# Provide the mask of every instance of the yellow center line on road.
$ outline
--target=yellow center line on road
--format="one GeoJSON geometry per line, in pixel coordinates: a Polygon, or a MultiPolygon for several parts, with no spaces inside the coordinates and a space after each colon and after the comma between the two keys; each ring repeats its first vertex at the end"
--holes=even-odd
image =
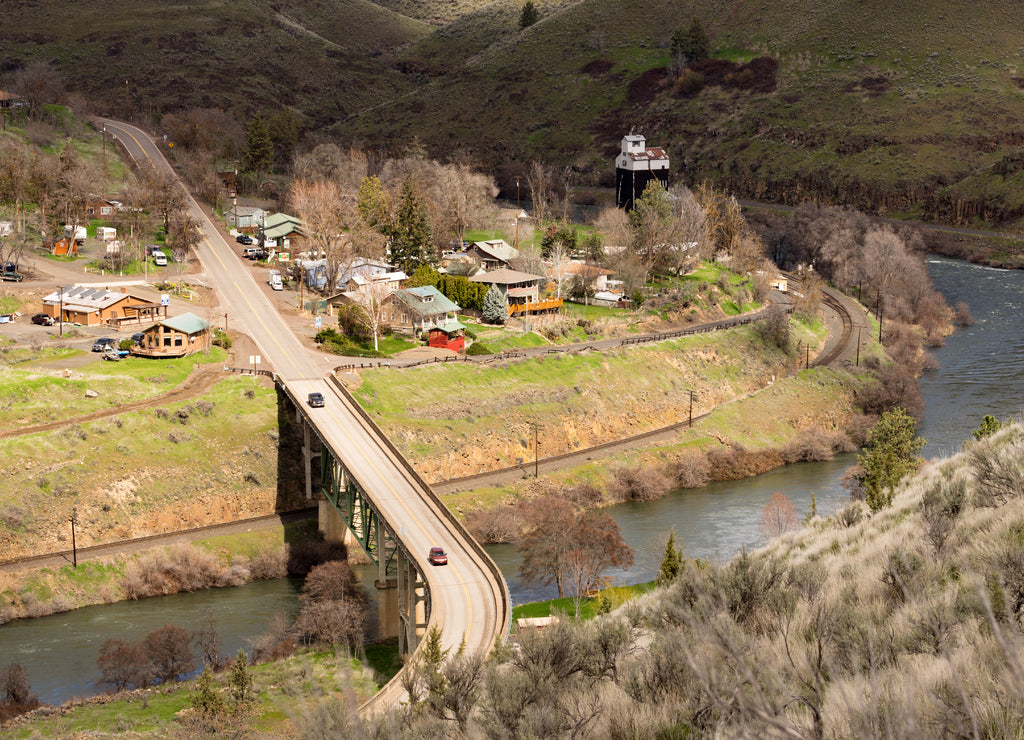
{"type": "MultiPolygon", "coordinates": [[[[368,456],[364,454],[364,460],[390,490],[395,498],[427,541],[431,541],[431,537],[420,520],[411,510],[407,504],[368,456]]],[[[461,570],[454,566],[449,558],[448,566],[455,573],[458,583],[462,588],[466,603],[467,623],[467,631],[472,624],[473,616],[473,606],[466,579],[462,574],[461,570]]],[[[336,424],[354,446],[358,446],[355,439],[342,421],[329,407],[327,410],[336,424]]],[[[426,576],[424,572],[423,576],[426,583],[426,576]]],[[[462,639],[466,638],[464,632],[462,639]]]]}
{"type": "MultiPolygon", "coordinates": [[[[426,540],[430,541],[431,537],[420,520],[412,511],[397,491],[372,461],[364,452],[363,457],[366,462],[383,483],[388,488],[426,540]]],[[[278,347],[297,375],[303,375],[291,356],[258,314],[246,293],[236,282],[232,281],[233,285],[252,312],[255,318],[278,347]]],[[[449,562],[448,567],[455,573],[457,580],[463,591],[466,603],[467,629],[473,622],[473,606],[466,579],[459,568],[449,562]]],[[[129,131],[114,123],[106,123],[108,127],[116,130],[132,139],[152,166],[157,167],[140,141],[129,131]]],[[[361,448],[354,437],[338,416],[328,409],[337,426],[353,446],[361,448]]],[[[203,241],[224,270],[228,268],[206,235],[204,233],[203,241]]]]}

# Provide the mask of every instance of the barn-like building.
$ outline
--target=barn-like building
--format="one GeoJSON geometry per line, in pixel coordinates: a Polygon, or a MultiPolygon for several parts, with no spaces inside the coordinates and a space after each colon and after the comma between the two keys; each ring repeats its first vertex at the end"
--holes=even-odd
{"type": "Polygon", "coordinates": [[[616,158],[616,205],[627,210],[633,210],[634,201],[642,195],[649,182],[656,178],[664,188],[668,189],[669,161],[668,154],[661,148],[647,148],[645,135],[629,134],[623,138],[621,152],[616,158]]]}

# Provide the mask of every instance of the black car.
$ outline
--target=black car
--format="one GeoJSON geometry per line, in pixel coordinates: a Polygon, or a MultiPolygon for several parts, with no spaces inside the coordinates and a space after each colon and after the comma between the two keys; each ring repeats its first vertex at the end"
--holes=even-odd
{"type": "Polygon", "coordinates": [[[15,272],[3,272],[2,276],[2,280],[5,281],[22,282],[25,276],[15,272]]]}
{"type": "Polygon", "coordinates": [[[93,352],[102,352],[109,348],[114,348],[115,342],[113,338],[105,337],[101,337],[93,344],[92,349],[93,352]]]}
{"type": "Polygon", "coordinates": [[[145,336],[144,332],[136,332],[131,337],[132,342],[137,346],[141,346],[145,336]]]}
{"type": "Polygon", "coordinates": [[[34,324],[46,326],[52,326],[55,322],[54,318],[44,313],[37,313],[31,318],[31,322],[34,324]]]}
{"type": "Polygon", "coordinates": [[[254,242],[253,238],[247,235],[243,234],[239,234],[236,238],[236,242],[245,245],[252,245],[254,242]]]}
{"type": "Polygon", "coordinates": [[[325,406],[325,402],[323,394],[318,392],[308,394],[308,405],[313,408],[321,408],[325,406]]]}

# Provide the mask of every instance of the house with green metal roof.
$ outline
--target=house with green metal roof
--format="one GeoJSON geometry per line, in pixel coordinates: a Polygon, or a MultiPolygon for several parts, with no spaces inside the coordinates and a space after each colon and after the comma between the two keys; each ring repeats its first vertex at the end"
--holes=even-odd
{"type": "Polygon", "coordinates": [[[396,330],[414,333],[427,332],[435,326],[447,325],[451,322],[457,322],[459,306],[443,295],[433,286],[418,287],[393,291],[385,300],[382,312],[384,320],[396,330]]]}
{"type": "Polygon", "coordinates": [[[265,217],[262,224],[263,233],[266,239],[276,241],[278,251],[286,252],[291,251],[301,251],[305,247],[306,238],[301,220],[297,217],[282,213],[275,213],[265,217]]]}
{"type": "Polygon", "coordinates": [[[210,348],[211,336],[209,323],[195,314],[186,313],[178,316],[167,318],[144,330],[142,341],[131,350],[132,354],[154,358],[171,358],[184,356],[210,348]]]}

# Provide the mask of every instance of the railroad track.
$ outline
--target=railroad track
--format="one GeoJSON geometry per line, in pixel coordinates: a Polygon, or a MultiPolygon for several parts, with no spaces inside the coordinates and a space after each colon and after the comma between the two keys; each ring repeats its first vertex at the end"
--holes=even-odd
{"type": "Polygon", "coordinates": [[[824,304],[836,312],[842,323],[841,333],[838,341],[830,350],[819,355],[814,362],[814,366],[825,366],[835,363],[848,350],[850,343],[853,339],[853,319],[841,300],[834,295],[832,289],[826,288],[824,292],[825,296],[824,304]]]}

